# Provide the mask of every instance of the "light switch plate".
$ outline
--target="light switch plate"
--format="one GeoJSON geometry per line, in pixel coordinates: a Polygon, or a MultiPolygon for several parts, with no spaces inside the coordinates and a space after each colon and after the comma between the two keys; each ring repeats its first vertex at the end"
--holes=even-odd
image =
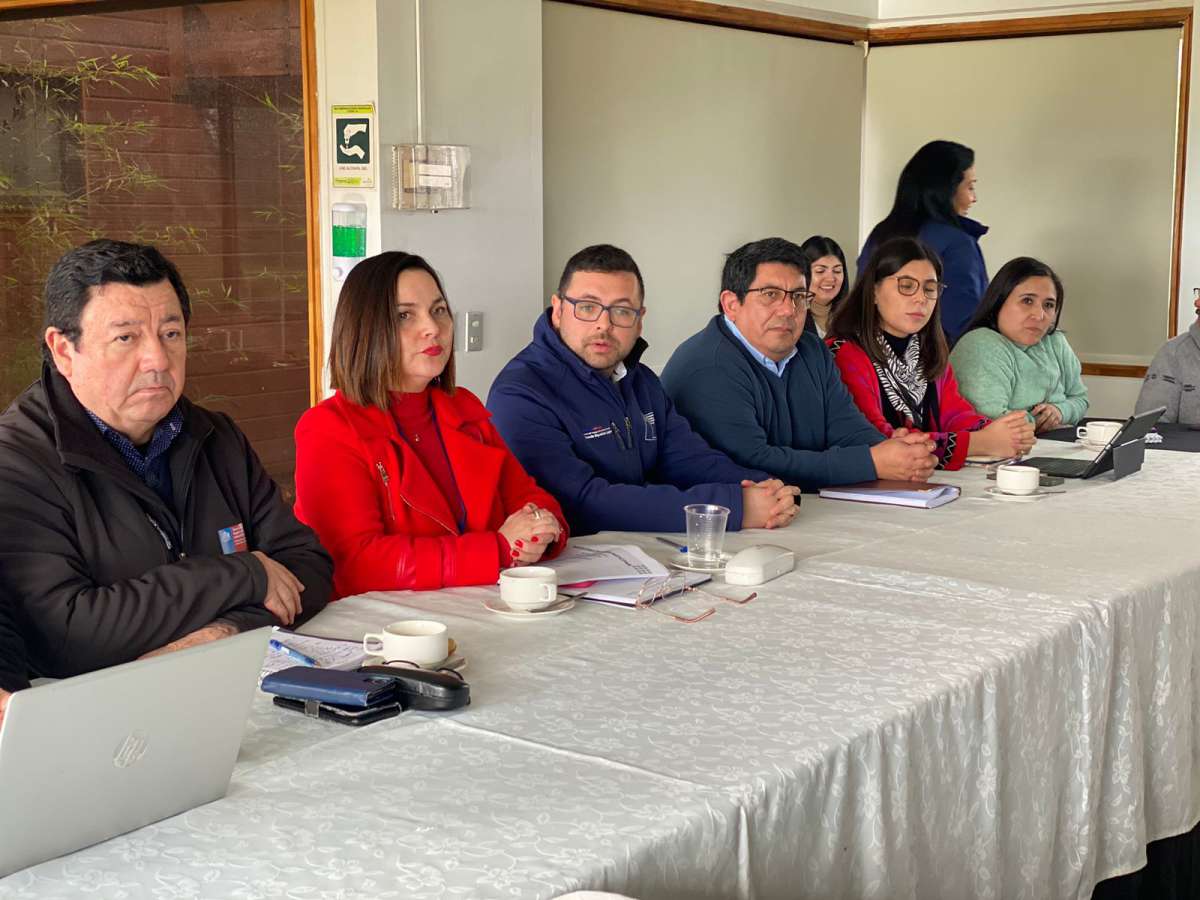
{"type": "Polygon", "coordinates": [[[465,312],[463,316],[463,339],[462,348],[464,352],[482,351],[483,347],[483,312],[465,312]]]}

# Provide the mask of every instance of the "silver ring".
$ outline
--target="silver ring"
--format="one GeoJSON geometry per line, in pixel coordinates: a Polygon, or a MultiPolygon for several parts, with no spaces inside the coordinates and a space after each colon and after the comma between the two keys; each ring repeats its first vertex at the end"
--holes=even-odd
{"type": "Polygon", "coordinates": [[[534,514],[533,513],[535,520],[540,519],[541,513],[540,507],[539,509],[535,509],[534,514]]]}

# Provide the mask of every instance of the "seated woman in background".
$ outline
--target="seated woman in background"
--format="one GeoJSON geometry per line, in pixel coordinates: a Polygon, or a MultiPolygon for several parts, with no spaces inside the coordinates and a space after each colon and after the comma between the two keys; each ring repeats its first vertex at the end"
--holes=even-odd
{"type": "Polygon", "coordinates": [[[810,303],[805,328],[824,338],[828,330],[828,323],[834,307],[846,297],[849,287],[846,277],[846,263],[843,249],[831,238],[819,235],[808,238],[801,246],[801,252],[807,264],[808,289],[815,296],[810,303]]]}
{"type": "Polygon", "coordinates": [[[932,249],[914,238],[898,238],[882,243],[863,268],[848,298],[835,311],[827,341],[843,380],[862,413],[887,438],[907,429],[925,432],[935,441],[939,469],[960,469],[968,455],[1011,457],[1026,453],[1034,443],[1033,429],[1022,412],[991,420],[978,412],[960,395],[948,358],[948,346],[938,318],[937,304],[943,290],[941,261],[932,249]]]}
{"type": "Polygon", "coordinates": [[[303,414],[296,428],[296,515],[313,529],[334,560],[334,590],[336,598],[369,590],[420,589],[495,583],[501,569],[555,556],[566,544],[567,527],[557,502],[526,473],[491,424],[488,411],[472,393],[454,384],[453,318],[437,274],[420,256],[392,250],[358,263],[341,289],[333,326],[329,364],[335,395],[303,414]]]}
{"type": "Polygon", "coordinates": [[[995,417],[1012,410],[1028,410],[1038,433],[1077,423],[1088,409],[1088,391],[1081,378],[1081,364],[1059,327],[1065,296],[1061,280],[1047,264],[1022,256],[1006,263],[991,282],[967,333],[955,347],[951,357],[964,396],[983,414],[995,417]]]}
{"type": "Polygon", "coordinates": [[[966,215],[976,200],[975,154],[969,147],[951,141],[935,140],[923,145],[907,163],[899,176],[893,205],[887,216],[876,225],[868,237],[858,259],[858,272],[875,249],[885,241],[897,237],[916,237],[932,248],[942,261],[947,285],[940,300],[940,319],[949,343],[953,345],[967,329],[988,283],[986,266],[978,241],[989,229],[966,215]]]}

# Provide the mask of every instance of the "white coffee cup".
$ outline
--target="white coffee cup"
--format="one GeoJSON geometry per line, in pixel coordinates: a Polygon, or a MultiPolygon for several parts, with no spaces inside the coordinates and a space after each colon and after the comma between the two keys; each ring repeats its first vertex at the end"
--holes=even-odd
{"type": "Polygon", "coordinates": [[[1099,445],[1106,445],[1120,430],[1123,423],[1109,420],[1094,420],[1076,429],[1077,437],[1089,443],[1099,445]]]}
{"type": "Polygon", "coordinates": [[[366,653],[382,657],[385,662],[404,660],[423,666],[431,665],[445,660],[449,654],[447,627],[444,623],[428,620],[406,620],[388,624],[380,633],[367,633],[363,639],[363,648],[366,653]]]}
{"type": "Polygon", "coordinates": [[[1026,495],[1034,493],[1038,490],[1040,478],[1040,472],[1038,468],[1032,466],[1010,465],[998,466],[996,473],[996,485],[998,490],[1006,494],[1026,495]]]}
{"type": "Polygon", "coordinates": [[[549,567],[537,566],[529,566],[505,570],[500,575],[499,581],[501,598],[507,606],[513,609],[527,611],[534,611],[550,605],[557,600],[557,580],[555,571],[549,567]]]}

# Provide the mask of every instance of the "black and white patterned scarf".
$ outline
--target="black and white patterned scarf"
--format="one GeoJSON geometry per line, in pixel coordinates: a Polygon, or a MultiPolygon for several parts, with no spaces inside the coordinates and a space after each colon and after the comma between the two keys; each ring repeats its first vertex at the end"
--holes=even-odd
{"type": "Polygon", "coordinates": [[[888,402],[897,413],[918,427],[924,427],[922,421],[922,409],[929,383],[920,369],[920,335],[913,335],[910,339],[903,358],[898,357],[882,334],[878,334],[877,339],[882,351],[886,364],[873,363],[888,402]]]}

